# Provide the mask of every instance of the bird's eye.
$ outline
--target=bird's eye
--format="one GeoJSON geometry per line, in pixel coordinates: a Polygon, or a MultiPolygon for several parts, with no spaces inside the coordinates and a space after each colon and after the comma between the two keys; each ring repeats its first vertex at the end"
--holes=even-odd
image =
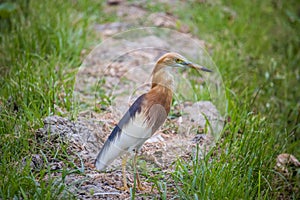
{"type": "Polygon", "coordinates": [[[184,61],[180,60],[182,59],[176,58],[175,62],[176,60],[176,63],[180,64],[184,61]]]}

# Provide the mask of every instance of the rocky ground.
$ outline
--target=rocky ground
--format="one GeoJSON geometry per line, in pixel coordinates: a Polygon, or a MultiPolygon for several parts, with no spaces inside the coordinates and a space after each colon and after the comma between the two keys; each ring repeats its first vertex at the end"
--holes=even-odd
{"type": "MultiPolygon", "coordinates": [[[[99,172],[94,169],[94,161],[104,142],[117,122],[109,112],[98,113],[89,111],[81,114],[77,120],[73,121],[57,116],[53,116],[47,117],[44,121],[44,127],[38,130],[37,134],[41,141],[46,141],[52,146],[60,145],[61,139],[69,145],[68,150],[81,173],[73,173],[67,176],[65,181],[70,187],[72,192],[76,193],[80,199],[99,198],[120,199],[129,198],[129,192],[118,190],[122,185],[121,158],[114,161],[105,172],[99,172]]],[[[173,119],[168,119],[163,127],[151,138],[144,144],[139,155],[138,168],[141,174],[148,174],[145,176],[141,176],[146,190],[137,192],[147,194],[158,195],[152,184],[146,180],[159,172],[163,172],[166,178],[174,169],[174,164],[179,158],[190,162],[196,155],[197,144],[200,150],[198,155],[201,159],[213,144],[213,139],[210,134],[206,134],[200,123],[205,123],[202,116],[194,118],[189,113],[185,117],[173,119]]],[[[193,110],[198,107],[205,106],[212,110],[207,110],[207,114],[211,115],[218,114],[214,106],[209,102],[198,102],[194,104],[186,106],[185,110],[193,110]]],[[[133,173],[132,162],[130,158],[127,167],[127,177],[130,184],[133,184],[133,173]]],[[[53,170],[60,169],[65,165],[49,157],[48,159],[53,170]]],[[[33,165],[38,165],[42,160],[39,155],[33,165]]],[[[171,183],[167,186],[171,188],[175,186],[171,183]]],[[[61,173],[56,173],[55,176],[61,176],[61,173]]]]}

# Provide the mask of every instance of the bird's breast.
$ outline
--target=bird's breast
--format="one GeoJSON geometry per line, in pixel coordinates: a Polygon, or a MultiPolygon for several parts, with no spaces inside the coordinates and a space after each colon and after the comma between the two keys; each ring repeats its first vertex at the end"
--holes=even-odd
{"type": "Polygon", "coordinates": [[[152,129],[152,134],[164,123],[170,110],[170,106],[172,101],[172,91],[167,88],[158,85],[156,86],[150,90],[150,92],[145,95],[145,99],[143,109],[143,117],[145,117],[145,120],[149,127],[153,128],[152,129]]]}

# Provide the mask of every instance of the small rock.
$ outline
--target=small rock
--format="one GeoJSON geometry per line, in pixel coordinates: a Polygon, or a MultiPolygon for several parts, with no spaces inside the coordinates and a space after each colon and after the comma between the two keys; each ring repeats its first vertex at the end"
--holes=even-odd
{"type": "Polygon", "coordinates": [[[185,33],[191,32],[188,26],[184,24],[182,24],[182,22],[178,20],[178,18],[172,15],[161,12],[157,13],[153,13],[148,17],[148,21],[153,25],[154,25],[158,27],[164,27],[169,28],[180,29],[178,30],[182,32],[185,33]]]}
{"type": "Polygon", "coordinates": [[[124,1],[122,0],[107,0],[107,4],[113,6],[118,5],[124,1]]]}
{"type": "Polygon", "coordinates": [[[278,155],[278,156],[276,160],[276,169],[281,171],[285,173],[289,173],[288,168],[289,166],[298,168],[300,167],[300,163],[295,156],[294,156],[290,154],[285,153],[278,155]]]}
{"type": "MultiPolygon", "coordinates": [[[[30,166],[31,170],[40,170],[38,169],[42,168],[43,164],[44,164],[42,156],[38,154],[35,154],[31,155],[31,157],[30,166]]],[[[26,157],[22,159],[22,163],[24,167],[25,166],[28,159],[28,157],[26,157]]]]}

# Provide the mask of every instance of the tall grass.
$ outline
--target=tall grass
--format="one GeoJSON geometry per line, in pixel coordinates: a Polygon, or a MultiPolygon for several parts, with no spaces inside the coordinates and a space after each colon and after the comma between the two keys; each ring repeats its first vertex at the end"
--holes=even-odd
{"type": "MultiPolygon", "coordinates": [[[[31,1],[17,1],[2,3],[9,8],[5,15],[1,15],[1,25],[0,64],[1,72],[0,89],[1,93],[0,102],[0,158],[0,199],[12,198],[33,199],[48,199],[67,198],[73,196],[67,192],[62,178],[54,179],[49,178],[47,174],[50,170],[46,164],[36,173],[30,167],[31,155],[47,151],[40,148],[35,138],[35,130],[41,126],[42,119],[46,116],[56,114],[64,114],[60,111],[70,111],[72,107],[72,92],[74,80],[74,69],[80,65],[80,55],[87,42],[90,21],[96,20],[95,14],[102,5],[98,2],[94,2],[92,7],[88,1],[75,2],[71,1],[31,1]]],[[[67,156],[63,143],[60,154],[67,156]]]]}
{"type": "Polygon", "coordinates": [[[226,124],[224,137],[213,151],[222,150],[219,157],[209,156],[203,161],[195,160],[192,166],[179,162],[178,171],[174,173],[175,180],[179,183],[186,183],[178,189],[181,199],[187,194],[190,198],[201,199],[251,199],[255,198],[262,199],[277,198],[280,193],[283,197],[297,198],[297,189],[293,191],[287,191],[288,185],[299,185],[299,175],[279,186],[274,168],[278,154],[287,152],[296,155],[299,159],[300,153],[300,135],[299,124],[300,106],[299,102],[300,96],[296,85],[300,85],[299,70],[300,53],[299,46],[300,17],[298,12],[300,4],[295,1],[251,1],[218,1],[190,4],[187,9],[188,13],[183,9],[176,11],[182,18],[194,28],[194,32],[207,41],[212,47],[212,55],[223,76],[228,93],[230,123],[226,124]]]}

